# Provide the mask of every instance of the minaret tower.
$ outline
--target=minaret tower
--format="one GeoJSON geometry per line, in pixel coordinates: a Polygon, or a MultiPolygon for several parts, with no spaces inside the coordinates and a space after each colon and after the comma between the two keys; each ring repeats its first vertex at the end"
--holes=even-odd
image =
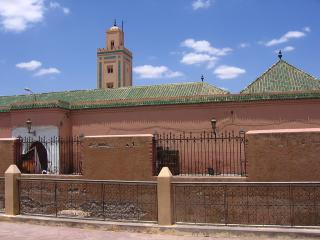
{"type": "Polygon", "coordinates": [[[106,44],[105,48],[99,48],[97,51],[97,88],[101,89],[112,88],[116,88],[128,86],[132,86],[132,54],[129,50],[124,47],[124,34],[123,30],[118,27],[115,20],[114,24],[106,33],[106,44]]]}

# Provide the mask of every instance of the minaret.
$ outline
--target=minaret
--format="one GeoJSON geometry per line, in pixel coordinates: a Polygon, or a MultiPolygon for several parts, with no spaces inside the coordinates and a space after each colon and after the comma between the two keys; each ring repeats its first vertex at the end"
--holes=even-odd
{"type": "Polygon", "coordinates": [[[101,89],[110,88],[115,88],[128,86],[132,86],[132,54],[129,50],[124,47],[124,32],[119,28],[115,22],[113,26],[106,32],[106,44],[105,48],[99,48],[97,51],[97,88],[101,89]]]}

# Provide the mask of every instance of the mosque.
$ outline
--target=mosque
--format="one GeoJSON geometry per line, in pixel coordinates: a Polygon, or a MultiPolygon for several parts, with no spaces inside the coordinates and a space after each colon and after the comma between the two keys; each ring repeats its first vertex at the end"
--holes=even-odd
{"type": "Polygon", "coordinates": [[[23,136],[76,136],[95,135],[170,132],[200,132],[212,129],[211,121],[216,121],[216,128],[217,132],[259,129],[312,128],[320,125],[320,81],[314,77],[290,64],[281,58],[249,85],[237,94],[232,94],[224,90],[204,82],[154,85],[150,86],[132,86],[132,54],[125,46],[124,31],[115,25],[106,31],[106,47],[97,49],[97,89],[89,90],[79,90],[10,96],[0,96],[0,138],[23,136]]]}

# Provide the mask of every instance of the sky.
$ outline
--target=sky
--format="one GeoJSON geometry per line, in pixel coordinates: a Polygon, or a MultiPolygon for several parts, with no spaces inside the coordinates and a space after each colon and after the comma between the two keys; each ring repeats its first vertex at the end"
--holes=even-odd
{"type": "Polygon", "coordinates": [[[202,74],[205,82],[235,93],[243,89],[271,66],[278,61],[277,52],[281,49],[283,53],[283,59],[317,78],[320,78],[320,30],[320,0],[270,0],[266,1],[252,0],[89,0],[0,0],[0,95],[28,94],[24,88],[29,88],[35,93],[96,88],[96,50],[105,46],[105,31],[113,25],[115,18],[121,27],[121,21],[124,20],[125,46],[133,52],[133,86],[201,81],[202,74]]]}

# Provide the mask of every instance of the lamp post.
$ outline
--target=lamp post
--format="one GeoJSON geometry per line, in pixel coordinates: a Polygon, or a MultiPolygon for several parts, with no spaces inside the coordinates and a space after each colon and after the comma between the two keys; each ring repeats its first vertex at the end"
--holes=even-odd
{"type": "Polygon", "coordinates": [[[211,121],[211,126],[214,133],[216,136],[216,129],[217,131],[216,126],[217,120],[214,118],[212,118],[211,121]]]}
{"type": "Polygon", "coordinates": [[[36,103],[36,96],[34,92],[29,88],[24,88],[24,90],[30,93],[34,96],[34,100],[36,103]]]}
{"type": "Polygon", "coordinates": [[[29,134],[34,134],[32,135],[36,136],[36,131],[35,130],[31,131],[32,127],[32,121],[29,119],[27,119],[26,124],[28,131],[29,134]]]}

